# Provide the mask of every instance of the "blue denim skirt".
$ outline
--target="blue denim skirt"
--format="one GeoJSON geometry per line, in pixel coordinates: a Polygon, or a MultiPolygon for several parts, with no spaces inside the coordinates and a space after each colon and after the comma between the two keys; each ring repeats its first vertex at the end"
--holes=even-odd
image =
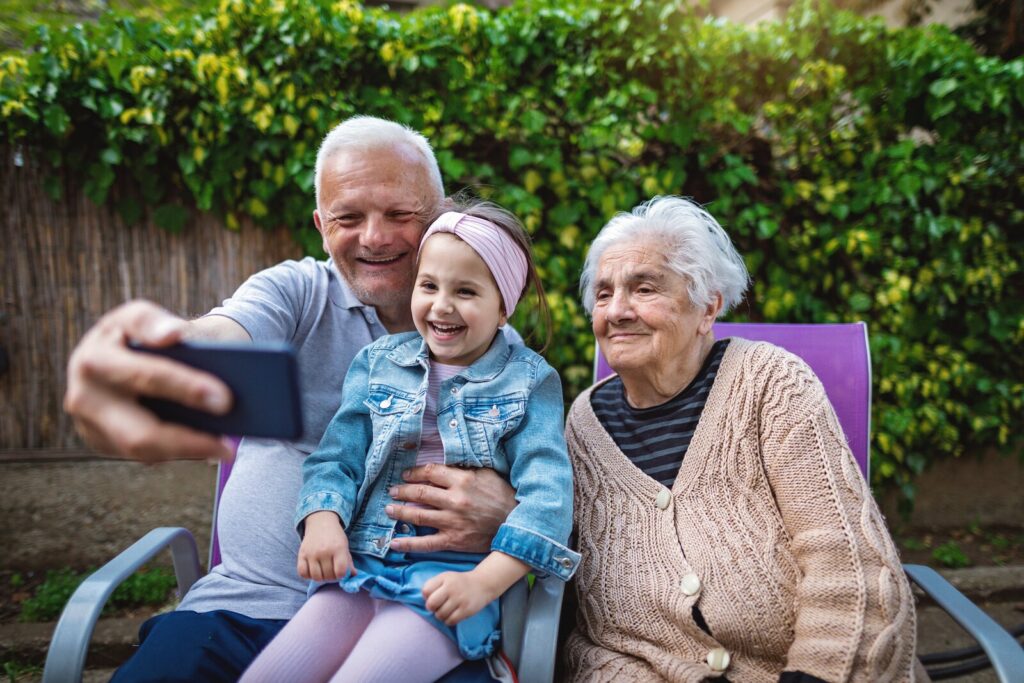
{"type": "MultiPolygon", "coordinates": [[[[339,581],[340,588],[350,593],[364,591],[374,598],[404,604],[427,620],[456,643],[463,657],[472,660],[482,659],[494,654],[500,642],[500,605],[498,600],[493,601],[476,614],[451,627],[438,620],[431,611],[426,608],[422,588],[428,580],[446,571],[469,571],[475,567],[487,554],[449,552],[425,553],[403,553],[391,551],[383,559],[353,552],[352,557],[357,573],[339,581]]],[[[412,527],[407,525],[408,531],[404,535],[426,535],[436,530],[425,527],[412,527]]],[[[310,595],[324,583],[313,583],[310,588],[310,595]]]]}

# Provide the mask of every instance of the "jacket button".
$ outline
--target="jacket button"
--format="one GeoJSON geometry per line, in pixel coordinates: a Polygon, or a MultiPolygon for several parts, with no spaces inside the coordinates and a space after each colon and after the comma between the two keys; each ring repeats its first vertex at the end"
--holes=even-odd
{"type": "Polygon", "coordinates": [[[453,429],[457,427],[458,423],[457,419],[454,418],[449,421],[449,427],[453,428],[453,429]]]}
{"type": "Polygon", "coordinates": [[[657,495],[655,503],[659,509],[663,510],[667,509],[671,501],[671,494],[669,490],[665,488],[662,488],[657,495]]]}
{"type": "Polygon", "coordinates": [[[380,407],[383,409],[389,408],[392,404],[392,396],[389,396],[380,403],[380,407]]]}
{"type": "Polygon", "coordinates": [[[456,395],[458,392],[458,387],[454,386],[452,388],[451,386],[450,392],[452,395],[456,395]]]}
{"type": "Polygon", "coordinates": [[[706,658],[707,663],[712,670],[718,672],[724,671],[728,668],[730,661],[730,656],[727,650],[723,648],[716,648],[709,651],[706,658]]]}
{"type": "Polygon", "coordinates": [[[701,588],[701,583],[699,577],[694,573],[688,573],[680,580],[680,590],[687,596],[692,596],[697,594],[701,588]]]}
{"type": "Polygon", "coordinates": [[[415,413],[419,413],[422,408],[422,404],[418,403],[417,403],[412,406],[412,412],[415,413]]]}
{"type": "Polygon", "coordinates": [[[406,523],[402,523],[398,529],[400,533],[405,534],[410,534],[412,530],[410,526],[406,523]]]}
{"type": "Polygon", "coordinates": [[[386,542],[382,536],[377,538],[373,539],[373,545],[378,549],[383,548],[386,542]]]}
{"type": "Polygon", "coordinates": [[[562,556],[554,558],[557,563],[567,570],[573,568],[573,563],[571,559],[567,557],[562,556]]]}

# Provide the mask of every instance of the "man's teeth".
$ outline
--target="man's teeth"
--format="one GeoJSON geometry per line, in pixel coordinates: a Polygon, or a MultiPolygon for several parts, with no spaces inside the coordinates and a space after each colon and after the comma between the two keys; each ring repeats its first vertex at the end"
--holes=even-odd
{"type": "Polygon", "coordinates": [[[389,263],[398,259],[400,256],[388,256],[390,257],[370,258],[366,257],[362,257],[361,261],[362,260],[369,263],[373,263],[377,264],[382,263],[389,263]]]}

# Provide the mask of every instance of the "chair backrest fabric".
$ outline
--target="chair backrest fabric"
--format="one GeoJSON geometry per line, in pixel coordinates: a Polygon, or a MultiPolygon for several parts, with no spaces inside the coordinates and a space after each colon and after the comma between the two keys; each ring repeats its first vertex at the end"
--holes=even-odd
{"type": "MultiPolygon", "coordinates": [[[[862,322],[834,324],[719,323],[714,326],[714,338],[738,337],[754,341],[766,341],[781,347],[802,358],[811,368],[823,384],[827,395],[835,410],[853,454],[865,477],[869,475],[869,452],[871,385],[871,367],[866,324],[862,322]]],[[[598,349],[595,353],[595,381],[608,376],[612,371],[598,349]]]]}

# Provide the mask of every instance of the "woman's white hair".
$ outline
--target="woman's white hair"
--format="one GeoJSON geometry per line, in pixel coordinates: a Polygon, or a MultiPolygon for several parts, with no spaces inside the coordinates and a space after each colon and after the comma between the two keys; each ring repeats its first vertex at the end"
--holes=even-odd
{"type": "Polygon", "coordinates": [[[355,116],[344,121],[332,129],[323,140],[318,151],[315,169],[315,191],[318,209],[321,189],[322,173],[327,160],[332,156],[340,152],[355,151],[359,152],[379,150],[407,145],[411,146],[422,158],[424,169],[428,175],[432,185],[434,205],[438,205],[444,196],[444,187],[437,161],[428,140],[421,134],[413,129],[398,123],[370,116],[355,116]]]}
{"type": "Polygon", "coordinates": [[[660,196],[635,207],[631,213],[619,213],[606,224],[593,241],[585,262],[580,282],[580,289],[585,309],[592,315],[596,294],[594,287],[597,267],[607,248],[625,243],[655,243],[665,256],[667,267],[687,281],[689,298],[693,304],[702,308],[711,304],[718,293],[723,299],[720,317],[742,300],[750,281],[745,264],[729,237],[713,216],[696,203],[677,196],[660,196]]]}

